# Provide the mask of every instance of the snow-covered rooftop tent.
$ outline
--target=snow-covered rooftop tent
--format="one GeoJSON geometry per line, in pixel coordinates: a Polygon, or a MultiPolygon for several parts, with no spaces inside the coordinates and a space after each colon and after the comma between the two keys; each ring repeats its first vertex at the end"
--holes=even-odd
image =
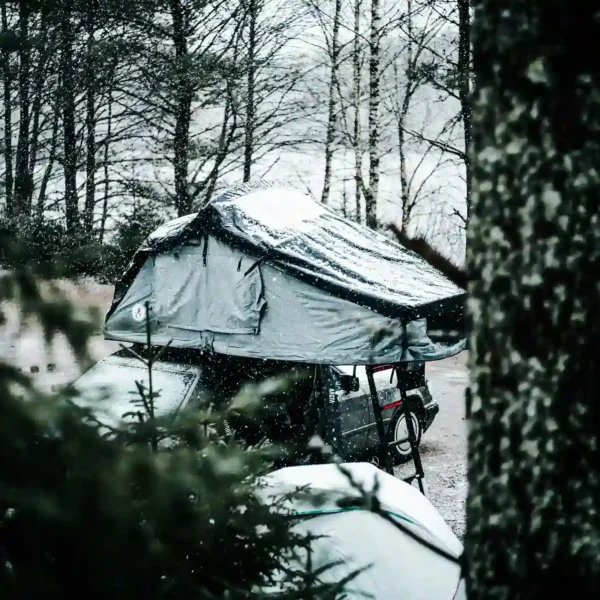
{"type": "Polygon", "coordinates": [[[466,294],[416,254],[365,227],[346,220],[312,199],[308,194],[285,183],[261,182],[233,187],[198,212],[167,223],[150,235],[117,285],[113,302],[105,323],[105,338],[114,340],[146,343],[144,303],[149,302],[153,344],[203,349],[229,355],[326,364],[375,364],[419,360],[437,360],[464,350],[465,340],[442,343],[431,336],[431,330],[461,321],[466,294]]]}

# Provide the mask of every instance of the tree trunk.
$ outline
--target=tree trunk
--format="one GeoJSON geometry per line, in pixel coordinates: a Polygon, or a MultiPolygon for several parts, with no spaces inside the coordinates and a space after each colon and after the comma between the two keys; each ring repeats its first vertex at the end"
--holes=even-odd
{"type": "Polygon", "coordinates": [[[398,126],[398,137],[399,149],[400,171],[401,196],[402,206],[402,214],[401,227],[402,231],[407,231],[411,216],[410,195],[405,150],[405,142],[404,121],[403,117],[398,126]]]}
{"type": "Polygon", "coordinates": [[[255,108],[256,49],[256,28],[259,9],[258,0],[248,0],[248,13],[249,21],[248,44],[247,82],[246,113],[244,133],[245,137],[244,144],[244,154],[243,177],[243,182],[249,182],[251,178],[251,174],[254,146],[255,108]]]}
{"type": "MultiPolygon", "coordinates": [[[[6,211],[8,216],[12,216],[14,211],[13,196],[14,178],[13,180],[12,115],[12,94],[13,76],[11,71],[10,58],[10,52],[6,49],[2,49],[3,90],[4,102],[4,145],[5,179],[6,211]]],[[[2,29],[3,34],[6,34],[9,30],[6,2],[2,2],[1,7],[2,29]]]]}
{"type": "Polygon", "coordinates": [[[72,19],[73,5],[73,0],[63,0],[61,20],[61,59],[63,138],[63,160],[65,195],[65,210],[67,231],[72,234],[79,229],[79,214],[77,188],[77,157],[75,115],[75,78],[73,62],[74,40],[74,35],[72,19]]]}
{"type": "Polygon", "coordinates": [[[86,72],[85,76],[86,96],[86,189],[83,222],[84,229],[88,234],[93,231],[96,188],[96,90],[94,51],[94,36],[96,24],[96,9],[94,0],[88,0],[88,5],[86,19],[86,33],[87,37],[86,52],[86,72]]]}
{"type": "MultiPolygon", "coordinates": [[[[53,37],[49,36],[52,43],[48,44],[48,36],[47,13],[44,12],[41,17],[40,28],[40,49],[37,62],[35,66],[35,73],[33,89],[32,116],[32,126],[30,140],[29,162],[28,171],[30,180],[33,182],[34,173],[37,162],[40,143],[40,131],[42,116],[42,112],[46,98],[44,97],[45,85],[48,79],[48,65],[50,52],[49,49],[53,47],[53,37]]],[[[31,185],[29,191],[28,205],[32,208],[33,204],[34,185],[31,185]]]]}
{"type": "Polygon", "coordinates": [[[348,202],[346,184],[346,180],[343,181],[342,198],[342,214],[344,218],[348,218],[348,202]]]}
{"type": "Polygon", "coordinates": [[[53,118],[49,153],[46,165],[40,186],[36,208],[36,217],[38,221],[42,221],[44,214],[46,193],[48,184],[50,180],[56,159],[56,153],[58,145],[58,137],[61,112],[59,105],[62,92],[61,88],[62,82],[58,79],[56,88],[53,95],[53,109],[54,113],[53,118]]]}
{"type": "Polygon", "coordinates": [[[352,57],[353,67],[354,120],[353,127],[354,156],[355,170],[355,216],[357,224],[361,222],[362,160],[361,127],[360,115],[361,101],[361,58],[360,35],[360,26],[361,8],[362,0],[355,0],[354,9],[354,24],[353,53],[352,57]]]}
{"type": "Polygon", "coordinates": [[[109,184],[109,154],[112,132],[113,104],[113,96],[114,78],[116,65],[111,70],[109,76],[109,80],[107,116],[107,130],[104,148],[103,169],[104,185],[101,223],[99,237],[101,243],[103,243],[106,231],[106,223],[108,215],[108,205],[110,185],[109,184]]]}
{"type": "Polygon", "coordinates": [[[508,0],[478,1],[474,29],[475,99],[473,121],[473,200],[468,249],[473,330],[471,336],[471,374],[473,396],[469,438],[469,494],[466,542],[469,600],[540,600],[554,597],[558,590],[570,590],[581,599],[600,598],[600,510],[600,413],[597,354],[600,343],[600,226],[599,222],[600,164],[600,64],[593,49],[600,35],[596,4],[562,1],[528,3],[508,0]]]}
{"type": "Polygon", "coordinates": [[[40,223],[43,219],[47,187],[51,177],[56,157],[56,150],[58,143],[58,134],[60,115],[60,110],[58,106],[58,99],[61,93],[57,90],[54,106],[54,112],[49,154],[40,186],[36,209],[36,217],[40,223]]]}
{"type": "Polygon", "coordinates": [[[465,160],[466,192],[466,226],[468,226],[471,209],[472,181],[470,149],[472,134],[472,115],[470,82],[471,74],[471,39],[470,0],[457,0],[458,4],[459,36],[458,59],[458,83],[461,108],[461,117],[463,128],[465,160]]]}
{"type": "Polygon", "coordinates": [[[176,89],[175,94],[175,137],[173,141],[174,155],[174,173],[176,201],[177,216],[183,216],[191,212],[191,199],[188,184],[191,108],[193,95],[188,63],[187,26],[184,10],[180,0],[170,0],[170,8],[173,30],[173,41],[175,52],[176,89]]]}
{"type": "Polygon", "coordinates": [[[378,226],[377,211],[377,205],[380,171],[379,138],[380,140],[379,124],[380,88],[380,0],[371,0],[371,9],[370,46],[369,77],[369,184],[365,194],[366,214],[366,225],[375,230],[378,226]]]}
{"type": "Polygon", "coordinates": [[[331,184],[333,149],[335,139],[336,119],[336,99],[339,63],[339,55],[340,51],[339,42],[339,35],[341,11],[341,0],[335,0],[331,48],[331,65],[329,89],[327,130],[326,132],[324,182],[321,200],[325,205],[329,200],[331,184]]]}
{"type": "MultiPolygon", "coordinates": [[[[205,206],[212,198],[215,191],[220,172],[221,166],[227,155],[237,129],[237,112],[235,109],[235,101],[233,98],[233,87],[236,81],[232,79],[227,82],[227,89],[223,120],[220,133],[218,151],[215,157],[213,166],[203,185],[204,189],[202,206],[205,206]],[[233,122],[229,123],[230,117],[233,122]]],[[[198,196],[202,190],[200,189],[196,193],[198,196]]]]}
{"type": "Polygon", "coordinates": [[[410,194],[407,170],[405,142],[405,131],[406,119],[413,91],[415,72],[415,66],[413,61],[412,0],[408,0],[407,5],[407,22],[408,36],[406,49],[407,61],[407,66],[405,71],[406,83],[397,122],[398,132],[400,171],[401,197],[402,203],[402,221],[401,223],[402,231],[406,232],[411,217],[410,194]]]}
{"type": "Polygon", "coordinates": [[[30,8],[27,0],[20,0],[19,5],[19,64],[18,87],[19,113],[19,135],[17,143],[14,188],[14,197],[15,213],[22,219],[29,219],[31,212],[31,207],[29,203],[33,183],[29,171],[29,147],[30,141],[29,137],[31,116],[30,111],[31,102],[30,83],[30,61],[31,55],[29,33],[30,8]]]}

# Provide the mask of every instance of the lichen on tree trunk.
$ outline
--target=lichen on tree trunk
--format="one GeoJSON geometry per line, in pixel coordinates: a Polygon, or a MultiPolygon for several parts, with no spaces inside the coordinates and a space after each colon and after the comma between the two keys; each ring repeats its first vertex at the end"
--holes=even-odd
{"type": "Polygon", "coordinates": [[[473,399],[469,437],[469,490],[466,543],[469,599],[537,599],[553,597],[558,589],[571,589],[578,598],[600,598],[600,402],[596,356],[600,341],[600,220],[600,64],[594,46],[600,35],[596,5],[559,0],[532,3],[507,0],[479,0],[475,3],[474,56],[476,83],[473,119],[473,203],[469,229],[468,266],[470,274],[471,362],[473,399]]]}

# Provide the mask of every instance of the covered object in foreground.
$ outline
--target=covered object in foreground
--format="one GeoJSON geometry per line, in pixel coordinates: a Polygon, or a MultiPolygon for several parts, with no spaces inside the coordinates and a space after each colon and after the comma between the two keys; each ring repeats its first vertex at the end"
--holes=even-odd
{"type": "MultiPolygon", "coordinates": [[[[331,583],[340,582],[358,572],[345,587],[345,598],[372,598],[380,600],[395,600],[405,598],[425,600],[465,600],[464,582],[459,564],[463,548],[438,511],[416,489],[368,464],[356,463],[341,465],[346,475],[335,465],[322,465],[293,467],[275,471],[264,478],[258,494],[268,503],[284,500],[283,508],[294,518],[294,532],[312,536],[310,563],[314,570],[325,569],[320,578],[331,583]],[[370,511],[359,498],[357,485],[366,493],[376,489],[382,515],[370,511]],[[352,485],[346,474],[352,478],[352,485]]],[[[307,564],[307,556],[299,555],[290,561],[301,567],[307,564]]]]}
{"type": "Polygon", "coordinates": [[[465,339],[434,335],[434,331],[455,330],[462,320],[466,294],[420,257],[378,233],[347,220],[312,199],[309,195],[287,184],[264,182],[239,186],[224,193],[199,212],[171,221],[154,232],[140,248],[116,289],[113,303],[105,322],[105,338],[114,340],[146,343],[145,305],[149,303],[153,344],[197,349],[235,356],[323,364],[374,364],[435,360],[453,355],[464,349],[465,339]]]}

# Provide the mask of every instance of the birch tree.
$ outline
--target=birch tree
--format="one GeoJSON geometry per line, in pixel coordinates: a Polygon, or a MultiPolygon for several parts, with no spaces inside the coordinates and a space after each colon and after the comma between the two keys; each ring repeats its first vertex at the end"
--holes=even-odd
{"type": "Polygon", "coordinates": [[[341,0],[335,0],[334,8],[332,33],[329,51],[331,63],[330,70],[330,78],[328,90],[328,101],[327,126],[325,144],[325,157],[323,190],[321,198],[321,202],[325,204],[328,203],[331,185],[332,165],[334,148],[337,116],[336,101],[336,97],[338,94],[338,85],[340,54],[340,42],[339,37],[341,13],[342,4],[341,0]]]}
{"type": "Polygon", "coordinates": [[[469,437],[469,485],[466,545],[469,599],[539,600],[555,596],[558,590],[571,590],[580,598],[597,598],[600,593],[600,441],[597,362],[596,354],[600,339],[600,291],[597,274],[600,270],[600,229],[598,203],[600,184],[600,63],[592,49],[600,35],[597,7],[594,3],[553,2],[517,3],[507,0],[478,0],[475,5],[474,37],[475,97],[473,120],[473,202],[469,232],[470,309],[473,326],[470,357],[473,398],[469,437]]]}
{"type": "Polygon", "coordinates": [[[314,0],[304,0],[308,8],[312,19],[319,29],[314,39],[308,38],[304,42],[319,49],[323,57],[317,64],[316,88],[311,89],[315,99],[316,109],[314,115],[324,130],[324,140],[320,137],[313,141],[323,147],[323,184],[320,201],[325,204],[329,203],[334,176],[333,169],[333,161],[338,140],[343,110],[340,83],[341,75],[340,71],[346,57],[343,54],[347,43],[342,40],[341,34],[347,30],[343,13],[344,3],[340,0],[325,3],[314,0]]]}
{"type": "Polygon", "coordinates": [[[414,127],[405,132],[408,136],[430,147],[430,152],[443,154],[442,162],[448,165],[452,161],[460,171],[464,184],[464,205],[458,209],[452,205],[449,215],[457,220],[464,234],[470,213],[471,177],[469,150],[471,135],[471,105],[472,67],[470,43],[470,29],[471,17],[470,0],[411,0],[413,14],[421,21],[427,24],[425,29],[435,30],[435,34],[422,38],[422,27],[412,27],[413,19],[398,19],[397,26],[403,37],[416,49],[421,49],[422,59],[426,69],[421,72],[430,93],[430,100],[435,106],[435,116],[426,127],[414,127]]]}
{"type": "Polygon", "coordinates": [[[362,0],[354,0],[353,15],[352,77],[353,85],[352,84],[353,95],[353,116],[352,141],[354,152],[354,172],[355,194],[355,219],[357,223],[361,223],[362,211],[361,205],[362,187],[362,159],[363,153],[362,142],[361,113],[360,109],[361,105],[362,83],[362,58],[363,50],[361,40],[361,22],[362,0]]]}
{"type": "Polygon", "coordinates": [[[371,0],[369,52],[369,107],[368,130],[369,174],[368,186],[364,189],[365,201],[366,225],[374,230],[378,227],[377,209],[377,201],[379,188],[380,168],[379,142],[380,138],[380,118],[379,111],[381,98],[380,93],[380,31],[381,25],[380,0],[371,0]]]}
{"type": "MultiPolygon", "coordinates": [[[[298,91],[306,71],[303,55],[297,42],[306,26],[306,6],[301,0],[242,0],[240,42],[237,48],[240,78],[245,80],[245,85],[236,85],[236,96],[243,128],[243,153],[242,176],[244,182],[250,181],[256,166],[267,171],[279,158],[279,151],[293,147],[306,141],[293,132],[295,124],[304,116],[297,102],[298,91]]],[[[237,143],[233,143],[230,149],[231,155],[238,152],[237,143]]]]}
{"type": "MultiPolygon", "coordinates": [[[[435,152],[433,144],[420,144],[418,148],[420,155],[418,162],[410,168],[408,162],[409,145],[411,141],[419,141],[419,136],[413,133],[410,121],[410,115],[415,98],[428,81],[432,67],[427,47],[438,34],[443,23],[434,12],[411,0],[406,0],[406,10],[402,23],[406,32],[405,36],[399,35],[400,49],[393,53],[387,76],[388,88],[385,93],[383,104],[392,117],[392,121],[396,131],[401,201],[401,230],[406,231],[418,205],[431,199],[426,187],[429,181],[444,160],[439,151],[435,152]],[[433,158],[434,167],[423,173],[426,162],[433,158]]],[[[427,123],[417,129],[424,129],[427,123]]],[[[427,120],[428,113],[424,113],[427,120]]]]}

